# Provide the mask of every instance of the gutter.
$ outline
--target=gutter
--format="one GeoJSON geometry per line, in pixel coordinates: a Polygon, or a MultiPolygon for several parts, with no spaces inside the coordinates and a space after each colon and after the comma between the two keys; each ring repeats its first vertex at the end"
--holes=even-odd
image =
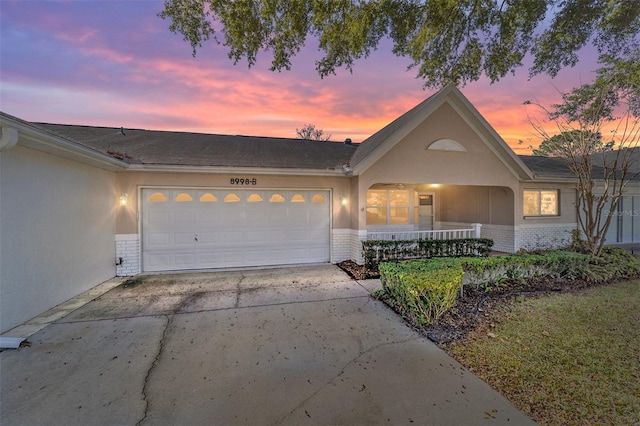
{"type": "Polygon", "coordinates": [[[23,121],[3,114],[0,117],[0,123],[2,131],[2,136],[0,139],[0,151],[8,151],[18,145],[55,155],[60,157],[77,161],[112,171],[120,171],[128,167],[128,163],[117,159],[93,149],[86,147],[68,139],[39,128],[23,121]]]}
{"type": "Polygon", "coordinates": [[[133,172],[153,172],[176,173],[192,173],[215,174],[233,174],[256,175],[315,176],[347,177],[341,168],[321,170],[323,169],[301,169],[271,168],[246,167],[196,166],[173,165],[151,164],[129,164],[126,171],[133,172]]]}

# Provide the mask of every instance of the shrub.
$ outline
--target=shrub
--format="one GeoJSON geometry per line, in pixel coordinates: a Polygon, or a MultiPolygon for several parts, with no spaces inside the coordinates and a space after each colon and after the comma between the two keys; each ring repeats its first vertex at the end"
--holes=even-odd
{"type": "Polygon", "coordinates": [[[462,267],[465,272],[464,285],[473,285],[485,291],[490,291],[495,288],[503,286],[510,282],[526,282],[526,280],[547,277],[555,279],[587,279],[589,275],[589,256],[577,253],[564,251],[551,251],[544,254],[527,254],[512,256],[500,256],[488,258],[480,258],[476,259],[470,258],[462,260],[462,267]]]}
{"type": "Polygon", "coordinates": [[[441,257],[486,256],[490,253],[494,241],[484,238],[465,238],[461,239],[433,240],[429,239],[397,240],[367,240],[362,242],[365,264],[368,268],[372,268],[382,262],[389,261],[397,261],[413,259],[423,259],[441,257]]]}
{"type": "Polygon", "coordinates": [[[622,248],[607,246],[601,252],[600,256],[591,258],[588,266],[589,276],[588,278],[592,281],[599,282],[617,279],[636,277],[640,275],[640,259],[634,256],[622,248]]]}
{"type": "Polygon", "coordinates": [[[407,262],[385,263],[379,265],[381,281],[384,290],[402,309],[419,326],[427,325],[436,320],[450,308],[455,302],[457,295],[461,288],[464,273],[459,262],[451,259],[435,259],[431,260],[419,260],[407,262]]]}

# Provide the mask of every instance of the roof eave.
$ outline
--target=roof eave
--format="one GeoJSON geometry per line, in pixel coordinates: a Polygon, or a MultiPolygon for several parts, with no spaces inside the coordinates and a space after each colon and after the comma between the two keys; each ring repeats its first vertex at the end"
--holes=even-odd
{"type": "Polygon", "coordinates": [[[339,169],[328,169],[324,170],[318,169],[279,168],[242,167],[220,166],[202,166],[180,165],[154,164],[129,164],[126,171],[133,172],[194,173],[207,174],[223,174],[246,175],[273,175],[296,176],[308,176],[351,177],[339,169]]]}
{"type": "Polygon", "coordinates": [[[4,114],[0,116],[0,124],[3,128],[16,130],[18,134],[18,140],[16,145],[22,146],[57,156],[63,158],[94,166],[112,171],[120,171],[127,168],[127,163],[82,145],[21,120],[4,114]]]}

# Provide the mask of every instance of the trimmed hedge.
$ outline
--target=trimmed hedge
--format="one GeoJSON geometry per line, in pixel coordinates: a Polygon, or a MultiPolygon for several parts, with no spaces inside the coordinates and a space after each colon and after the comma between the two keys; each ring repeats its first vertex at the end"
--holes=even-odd
{"type": "Polygon", "coordinates": [[[600,282],[616,279],[622,279],[640,276],[640,260],[621,248],[605,247],[600,257],[594,258],[584,254],[566,251],[550,251],[544,254],[502,256],[483,258],[448,258],[426,259],[382,263],[378,266],[383,290],[401,308],[401,312],[419,326],[425,326],[436,320],[455,304],[458,293],[462,294],[463,285],[472,285],[487,292],[499,287],[506,287],[511,283],[543,278],[577,280],[600,282]]]}
{"type": "Polygon", "coordinates": [[[465,285],[473,285],[487,291],[495,287],[502,286],[509,282],[521,282],[527,279],[545,278],[560,279],[588,279],[590,259],[588,255],[565,251],[551,251],[545,254],[520,255],[512,256],[501,256],[479,259],[461,259],[461,265],[465,273],[465,285]]]}
{"type": "Polygon", "coordinates": [[[420,326],[426,325],[437,319],[455,304],[457,295],[461,288],[464,273],[460,264],[452,259],[434,259],[432,260],[417,260],[392,263],[384,263],[379,265],[381,283],[384,291],[401,307],[404,314],[410,316],[415,323],[420,326]]]}
{"type": "Polygon", "coordinates": [[[493,240],[484,238],[467,238],[463,239],[450,239],[440,240],[424,239],[402,240],[367,240],[362,242],[364,260],[367,267],[371,268],[383,262],[392,261],[446,257],[481,256],[488,256],[493,245],[493,240]]]}

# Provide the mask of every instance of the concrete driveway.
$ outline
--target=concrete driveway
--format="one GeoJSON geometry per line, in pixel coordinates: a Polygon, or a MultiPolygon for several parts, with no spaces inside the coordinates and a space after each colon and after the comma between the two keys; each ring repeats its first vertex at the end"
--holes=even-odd
{"type": "Polygon", "coordinates": [[[187,274],[145,276],[139,284],[117,287],[30,336],[31,347],[0,351],[0,423],[4,425],[65,425],[258,424],[262,425],[299,424],[527,424],[532,422],[502,397],[427,340],[406,326],[396,314],[368,294],[380,281],[354,281],[334,265],[321,265],[290,268],[187,274]]]}

